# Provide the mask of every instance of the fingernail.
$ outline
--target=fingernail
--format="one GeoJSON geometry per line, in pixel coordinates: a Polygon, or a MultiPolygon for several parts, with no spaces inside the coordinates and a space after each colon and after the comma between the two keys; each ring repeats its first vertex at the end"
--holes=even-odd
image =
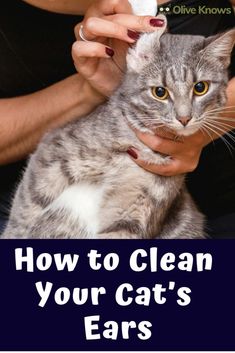
{"type": "Polygon", "coordinates": [[[127,34],[130,38],[134,40],[138,40],[140,36],[140,33],[130,30],[129,31],[128,29],[127,34]]]}
{"type": "Polygon", "coordinates": [[[111,57],[115,56],[114,55],[114,53],[113,49],[112,49],[108,47],[106,47],[105,50],[107,55],[111,57]]]}
{"type": "Polygon", "coordinates": [[[150,25],[154,27],[163,27],[164,25],[164,20],[160,19],[154,19],[156,18],[150,20],[150,25]]]}
{"type": "Polygon", "coordinates": [[[130,148],[127,150],[127,152],[132,158],[137,159],[138,159],[138,155],[137,155],[136,151],[130,148]]]}

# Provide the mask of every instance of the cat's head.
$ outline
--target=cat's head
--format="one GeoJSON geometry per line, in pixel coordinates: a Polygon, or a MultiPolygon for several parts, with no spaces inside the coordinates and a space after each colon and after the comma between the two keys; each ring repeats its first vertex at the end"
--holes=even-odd
{"type": "Polygon", "coordinates": [[[235,42],[235,28],[223,34],[207,38],[201,36],[164,34],[157,32],[142,35],[135,47],[130,49],[127,56],[127,74],[124,83],[125,99],[132,111],[128,116],[130,123],[141,131],[154,130],[158,127],[166,126],[180,135],[191,135],[206,124],[210,125],[213,114],[212,110],[223,107],[226,102],[226,88],[228,81],[228,67],[230,63],[231,52],[235,42]]]}

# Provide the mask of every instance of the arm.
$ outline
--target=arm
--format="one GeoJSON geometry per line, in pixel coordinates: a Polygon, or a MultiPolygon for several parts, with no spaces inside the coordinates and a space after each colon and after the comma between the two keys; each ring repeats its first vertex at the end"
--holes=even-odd
{"type": "Polygon", "coordinates": [[[58,127],[73,119],[88,113],[97,105],[102,102],[102,96],[95,92],[82,77],[77,74],[38,92],[25,96],[14,98],[0,100],[0,120],[1,124],[0,135],[0,165],[15,161],[24,157],[34,149],[44,133],[48,130],[52,128],[58,127]]]}
{"type": "MultiPolygon", "coordinates": [[[[91,3],[85,17],[84,21],[86,36],[94,38],[103,36],[104,40],[100,43],[94,41],[88,43],[77,41],[74,45],[72,50],[74,61],[79,73],[41,91],[22,97],[0,100],[0,164],[6,164],[24,157],[34,149],[42,136],[47,130],[61,125],[73,119],[88,113],[104,100],[104,96],[109,95],[119,83],[122,76],[121,66],[125,67],[125,57],[128,44],[134,43],[136,39],[134,39],[128,35],[130,28],[136,31],[157,31],[156,24],[151,25],[150,20],[155,19],[150,16],[140,17],[131,15],[131,7],[128,0],[111,0],[87,1],[69,0],[68,4],[79,4],[86,7],[91,3]],[[111,45],[117,55],[112,61],[110,53],[105,50],[111,45]],[[113,40],[114,38],[123,40],[113,40]]],[[[27,0],[30,4],[48,6],[48,0],[27,0]]],[[[74,30],[79,39],[79,24],[74,30]]],[[[132,35],[137,33],[132,31],[132,35]]],[[[61,3],[58,0],[57,5],[61,3]]]]}
{"type": "Polygon", "coordinates": [[[68,14],[83,15],[94,0],[69,0],[61,1],[41,0],[22,0],[25,2],[29,4],[40,8],[45,10],[64,14],[68,14]]]}

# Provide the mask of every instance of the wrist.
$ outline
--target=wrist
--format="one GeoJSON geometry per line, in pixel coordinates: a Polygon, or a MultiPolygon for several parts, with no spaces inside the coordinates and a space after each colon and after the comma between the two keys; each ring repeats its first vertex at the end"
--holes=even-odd
{"type": "Polygon", "coordinates": [[[74,93],[76,98],[75,99],[74,111],[73,112],[74,118],[78,118],[82,116],[86,115],[93,111],[97,106],[101,104],[105,101],[105,97],[98,92],[90,85],[88,81],[84,79],[81,75],[77,74],[76,74],[71,77],[73,78],[75,86],[73,90],[73,94],[74,93]]]}
{"type": "Polygon", "coordinates": [[[93,110],[100,104],[104,102],[105,98],[93,89],[89,84],[82,76],[78,74],[74,74],[63,81],[64,82],[59,83],[60,87],[60,94],[57,98],[57,102],[60,98],[60,104],[56,106],[59,112],[57,115],[57,119],[52,119],[49,125],[49,129],[63,125],[68,122],[88,114],[93,110]]]}
{"type": "Polygon", "coordinates": [[[83,103],[86,107],[87,110],[91,111],[94,109],[99,105],[105,102],[106,98],[106,97],[93,88],[89,83],[89,82],[84,79],[83,80],[83,103]]]}

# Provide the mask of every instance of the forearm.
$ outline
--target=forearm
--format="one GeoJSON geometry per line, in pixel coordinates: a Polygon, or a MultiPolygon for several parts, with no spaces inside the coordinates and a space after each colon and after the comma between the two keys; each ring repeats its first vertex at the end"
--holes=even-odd
{"type": "Polygon", "coordinates": [[[95,108],[98,104],[102,102],[102,97],[94,93],[88,84],[77,74],[58,83],[38,92],[25,96],[14,98],[0,100],[0,121],[1,125],[0,134],[0,164],[6,164],[22,158],[34,150],[38,142],[44,133],[50,129],[60,126],[76,118],[87,114],[95,108]]]}
{"type": "Polygon", "coordinates": [[[85,14],[85,13],[89,6],[95,0],[65,0],[61,1],[41,0],[22,0],[29,4],[46,10],[49,11],[66,14],[70,14],[81,15],[85,14]]]}

